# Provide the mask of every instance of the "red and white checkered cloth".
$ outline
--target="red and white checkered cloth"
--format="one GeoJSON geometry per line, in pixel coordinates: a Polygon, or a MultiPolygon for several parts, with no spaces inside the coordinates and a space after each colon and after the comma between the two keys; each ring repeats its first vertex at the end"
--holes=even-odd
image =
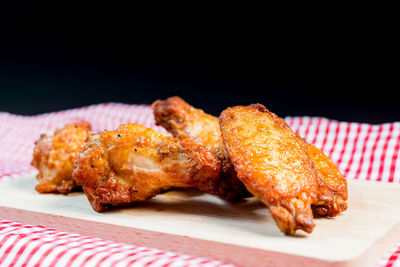
{"type": "MultiPolygon", "coordinates": [[[[234,266],[228,263],[176,254],[156,249],[135,246],[96,238],[58,231],[40,226],[33,226],[7,220],[0,215],[0,266],[34,266],[39,264],[47,266],[63,265],[72,266],[125,266],[129,265],[142,266],[234,266]]],[[[395,183],[400,183],[400,122],[377,125],[341,122],[318,117],[289,117],[285,119],[292,128],[308,141],[319,147],[338,164],[339,168],[348,179],[370,180],[395,183]]],[[[34,116],[20,116],[0,112],[0,180],[9,179],[36,172],[30,165],[34,143],[42,133],[52,134],[54,130],[72,122],[87,121],[91,123],[94,132],[116,129],[121,123],[138,123],[165,132],[162,128],[155,126],[151,109],[148,105],[132,105],[109,103],[34,116]]],[[[400,266],[400,239],[399,243],[376,265],[381,266],[400,266]]]]}

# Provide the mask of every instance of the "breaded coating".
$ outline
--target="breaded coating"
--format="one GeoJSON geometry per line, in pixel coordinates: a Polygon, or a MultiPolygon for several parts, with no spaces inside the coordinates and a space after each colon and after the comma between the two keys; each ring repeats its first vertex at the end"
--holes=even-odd
{"type": "Polygon", "coordinates": [[[221,131],[225,148],[240,180],[244,183],[250,192],[266,204],[271,214],[281,231],[287,234],[294,234],[298,228],[311,234],[314,226],[311,204],[316,201],[318,185],[316,172],[306,149],[305,144],[301,138],[293,132],[283,119],[268,111],[263,105],[256,105],[231,107],[222,112],[220,118],[221,131]]]}
{"type": "Polygon", "coordinates": [[[36,176],[39,183],[35,188],[39,193],[59,193],[68,194],[71,190],[77,186],[75,182],[72,178],[72,172],[78,153],[84,146],[86,140],[90,134],[91,125],[87,122],[80,123],[76,123],[68,124],[61,129],[56,130],[53,136],[42,134],[35,144],[33,155],[33,159],[31,163],[39,172],[37,176],[36,176]]]}
{"type": "Polygon", "coordinates": [[[111,206],[123,206],[135,202],[141,202],[153,197],[163,191],[172,188],[184,188],[195,187],[207,192],[214,193],[215,184],[220,176],[221,168],[221,163],[208,149],[189,140],[179,140],[137,124],[124,124],[114,131],[107,131],[91,136],[86,146],[79,154],[76,165],[73,171],[73,179],[82,186],[94,210],[100,212],[111,206]]]}
{"type": "Polygon", "coordinates": [[[220,197],[227,200],[239,200],[250,195],[243,184],[238,179],[231,163],[224,148],[218,118],[204,112],[203,110],[195,108],[187,103],[179,97],[175,96],[164,100],[157,100],[152,105],[156,124],[162,126],[176,138],[193,140],[195,143],[200,144],[206,147],[219,158],[222,164],[222,171],[220,179],[215,190],[220,197]]]}
{"type": "Polygon", "coordinates": [[[311,144],[306,144],[308,155],[309,155],[313,163],[318,174],[318,198],[317,202],[313,203],[313,211],[320,216],[336,216],[347,209],[347,205],[346,201],[348,196],[347,193],[347,182],[333,161],[318,148],[311,144]]]}

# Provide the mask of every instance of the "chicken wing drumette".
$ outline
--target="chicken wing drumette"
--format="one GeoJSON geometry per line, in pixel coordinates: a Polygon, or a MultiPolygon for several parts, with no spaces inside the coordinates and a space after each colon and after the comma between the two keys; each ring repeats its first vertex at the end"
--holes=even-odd
{"type": "Polygon", "coordinates": [[[297,229],[301,229],[309,233],[313,231],[314,225],[311,204],[317,200],[317,174],[312,163],[303,140],[293,132],[283,119],[270,112],[263,105],[253,105],[251,106],[240,106],[229,108],[222,112],[220,118],[221,131],[226,150],[239,178],[251,193],[266,204],[271,214],[281,231],[287,234],[294,234],[297,229]]]}
{"type": "Polygon", "coordinates": [[[167,130],[175,137],[181,139],[189,139],[208,148],[213,153],[218,157],[222,164],[222,168],[221,177],[216,186],[216,192],[221,198],[229,200],[238,200],[244,197],[251,196],[244,186],[238,179],[226,152],[222,141],[220,128],[218,118],[208,114],[202,110],[193,107],[180,98],[175,96],[164,100],[157,100],[152,105],[156,124],[162,126],[167,130]]]}
{"type": "Polygon", "coordinates": [[[312,206],[315,213],[321,216],[336,216],[347,209],[347,203],[345,202],[347,199],[347,182],[333,161],[318,148],[311,144],[306,144],[307,151],[313,163],[318,174],[318,199],[312,206]]]}
{"type": "Polygon", "coordinates": [[[53,136],[42,134],[35,144],[33,155],[32,165],[37,168],[39,172],[37,176],[39,183],[35,188],[39,193],[48,193],[57,192],[65,194],[69,193],[74,188],[77,186],[75,182],[72,178],[72,172],[78,153],[84,146],[86,140],[90,133],[90,124],[86,122],[69,124],[62,128],[63,129],[56,130],[53,136]]]}
{"type": "Polygon", "coordinates": [[[76,166],[73,171],[73,179],[82,186],[94,210],[101,211],[110,206],[126,205],[130,203],[144,201],[158,194],[162,191],[172,188],[182,188],[195,187],[207,192],[214,193],[215,183],[219,179],[221,168],[221,163],[208,149],[189,140],[180,140],[160,133],[140,125],[132,124],[124,124],[114,131],[107,131],[91,136],[86,146],[79,154],[76,166]]]}

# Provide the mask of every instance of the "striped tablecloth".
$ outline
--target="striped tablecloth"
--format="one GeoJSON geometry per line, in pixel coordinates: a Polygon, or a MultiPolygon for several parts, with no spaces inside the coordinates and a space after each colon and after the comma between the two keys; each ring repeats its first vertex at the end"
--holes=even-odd
{"type": "MultiPolygon", "coordinates": [[[[229,263],[177,254],[152,248],[140,247],[92,237],[58,231],[58,230],[35,225],[28,225],[2,218],[0,213],[0,266],[34,266],[40,264],[44,266],[82,266],[125,266],[129,265],[142,266],[234,266],[229,263]]],[[[320,148],[337,163],[344,176],[350,179],[370,180],[394,183],[400,183],[400,122],[375,125],[334,121],[319,117],[289,117],[285,119],[292,128],[308,141],[320,148]]],[[[30,165],[34,143],[41,133],[53,134],[54,130],[69,122],[89,121],[92,125],[93,131],[97,132],[106,129],[112,130],[122,123],[138,123],[165,132],[162,128],[155,126],[151,109],[148,105],[131,105],[112,103],[107,103],[75,109],[33,116],[21,116],[0,112],[0,180],[17,178],[22,175],[36,173],[30,165]]],[[[378,262],[376,266],[400,266],[400,239],[399,243],[378,262]]]]}

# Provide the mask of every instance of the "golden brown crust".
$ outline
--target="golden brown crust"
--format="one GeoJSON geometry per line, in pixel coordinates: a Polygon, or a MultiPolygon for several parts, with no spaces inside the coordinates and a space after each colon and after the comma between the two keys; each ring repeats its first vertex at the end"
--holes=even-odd
{"type": "Polygon", "coordinates": [[[221,133],[219,127],[219,122],[217,118],[204,112],[203,110],[195,108],[187,103],[181,97],[174,96],[164,100],[157,100],[152,105],[155,120],[157,125],[161,125],[176,138],[193,140],[193,141],[206,147],[220,158],[224,158],[226,154],[224,148],[221,137],[221,133]]]}
{"type": "Polygon", "coordinates": [[[318,174],[318,200],[313,205],[314,212],[320,216],[336,216],[347,209],[347,203],[345,202],[347,199],[347,182],[333,161],[328,157],[318,148],[311,144],[306,144],[308,155],[309,155],[313,163],[318,174]]]}
{"type": "Polygon", "coordinates": [[[77,186],[72,177],[72,170],[76,160],[78,153],[83,147],[87,138],[90,133],[90,124],[86,122],[69,124],[68,124],[61,129],[56,130],[53,136],[47,136],[46,134],[42,134],[35,144],[33,155],[33,159],[31,163],[39,172],[37,176],[39,183],[35,188],[39,193],[57,193],[55,192],[66,194],[68,193],[77,186]]]}
{"type": "Polygon", "coordinates": [[[228,157],[223,145],[218,118],[204,112],[203,110],[195,108],[187,103],[179,97],[175,96],[164,100],[157,100],[152,105],[156,124],[162,126],[172,134],[175,138],[192,140],[196,143],[206,147],[219,158],[222,164],[222,168],[221,177],[215,189],[219,197],[228,200],[239,200],[250,195],[244,186],[237,177],[233,167],[228,157]]]}
{"type": "Polygon", "coordinates": [[[119,206],[131,203],[144,201],[156,195],[162,191],[172,188],[181,188],[196,187],[204,191],[214,193],[215,184],[218,180],[221,169],[221,163],[215,156],[204,147],[189,140],[181,141],[140,125],[132,124],[124,124],[114,131],[106,131],[92,136],[85,147],[78,156],[77,164],[73,172],[73,178],[78,184],[82,185],[93,208],[97,211],[101,211],[110,206],[119,206]]]}
{"type": "Polygon", "coordinates": [[[304,141],[293,132],[283,119],[268,111],[264,106],[258,104],[250,106],[240,106],[229,108],[221,113],[220,122],[223,140],[227,152],[236,170],[238,177],[246,186],[249,191],[267,205],[271,214],[281,231],[287,234],[294,234],[298,228],[310,233],[314,227],[311,203],[315,202],[317,194],[317,174],[307,153],[304,141]]]}

